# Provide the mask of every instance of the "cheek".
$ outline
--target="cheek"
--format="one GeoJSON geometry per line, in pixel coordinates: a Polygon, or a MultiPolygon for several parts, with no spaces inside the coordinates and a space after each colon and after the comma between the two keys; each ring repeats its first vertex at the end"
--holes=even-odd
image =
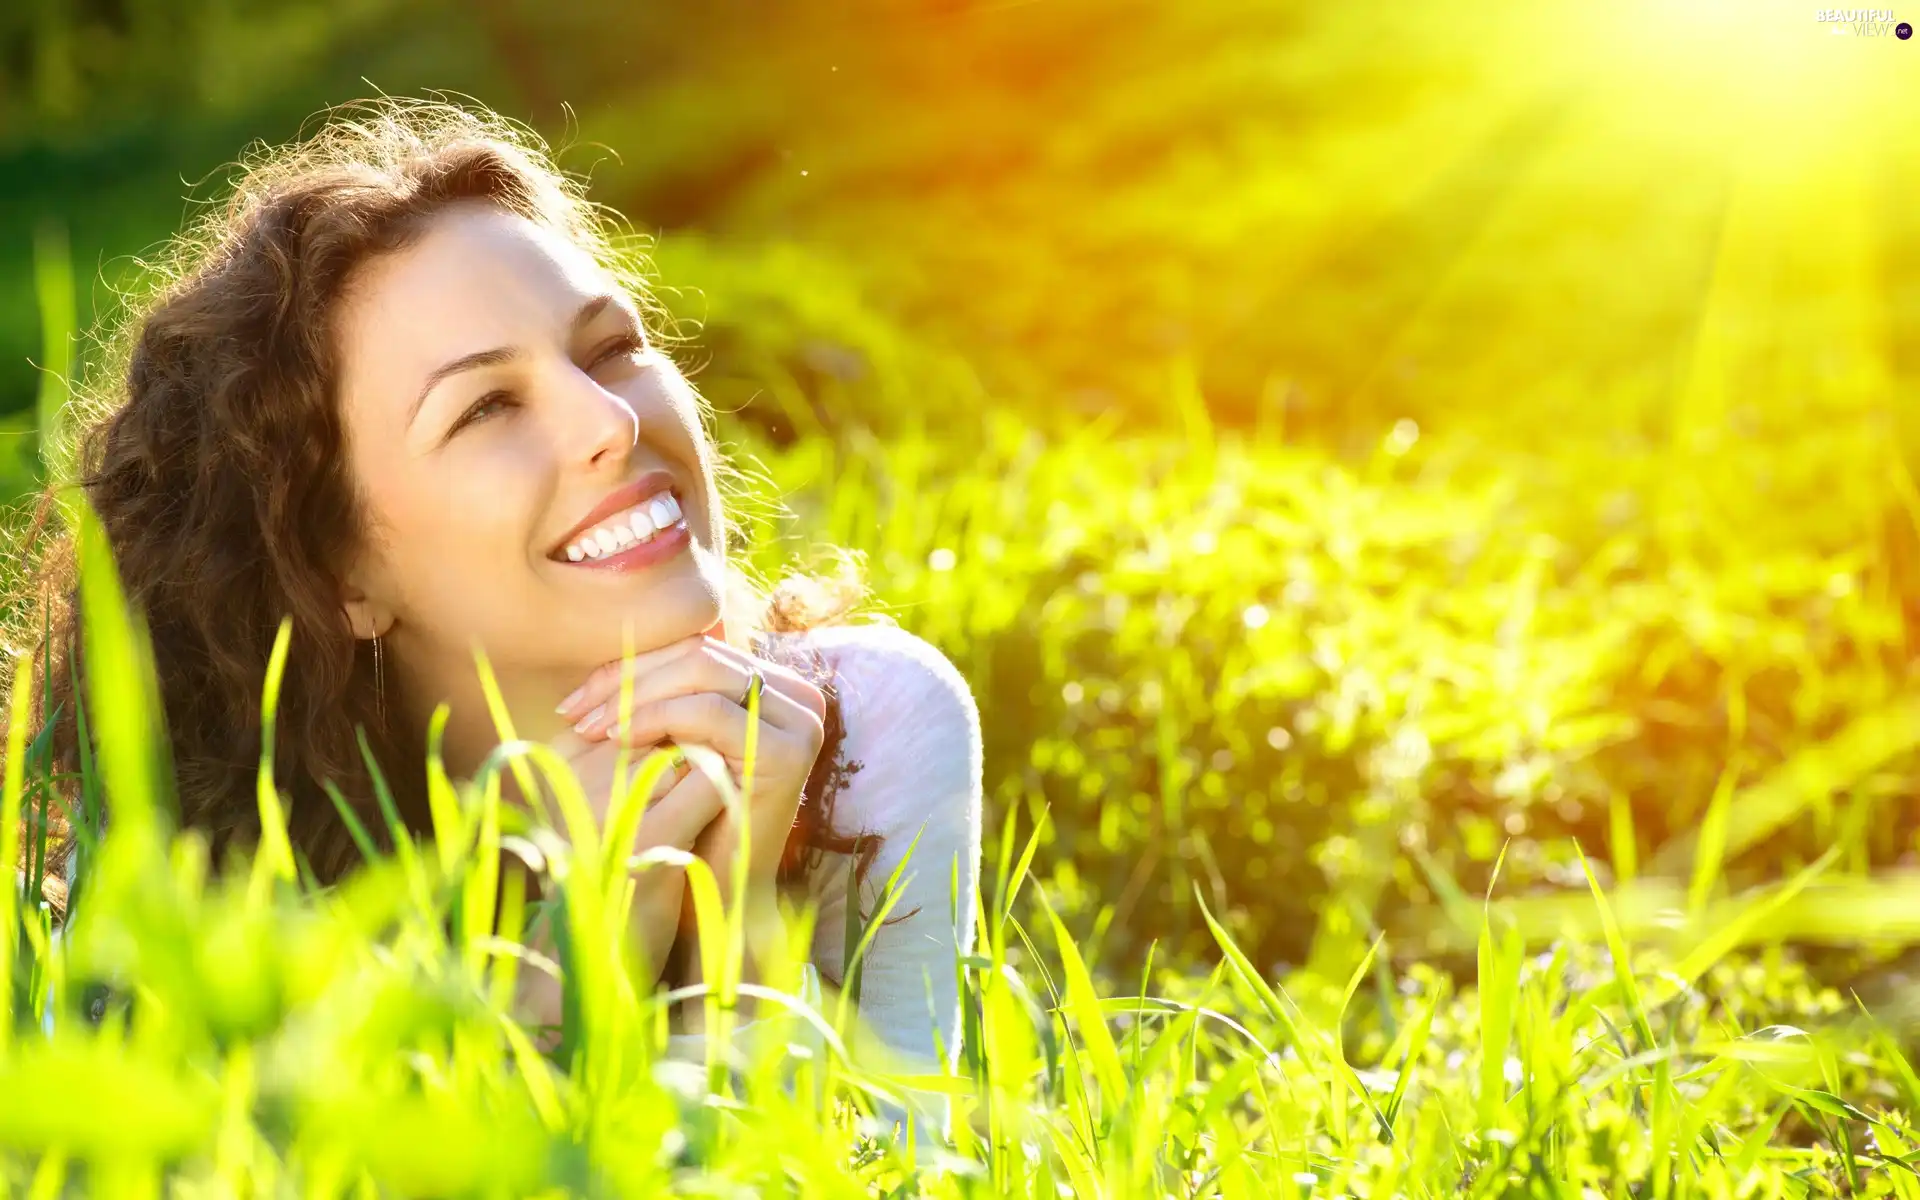
{"type": "Polygon", "coordinates": [[[402,592],[422,608],[431,607],[444,613],[456,598],[460,610],[484,609],[497,598],[513,593],[515,575],[527,573],[535,492],[525,471],[510,470],[474,455],[454,470],[428,470],[415,463],[410,474],[381,498],[387,524],[389,561],[402,592]]]}
{"type": "Polygon", "coordinates": [[[697,469],[703,486],[699,497],[700,521],[692,523],[694,534],[715,551],[723,548],[725,531],[721,524],[724,503],[718,489],[717,449],[707,435],[696,391],[675,366],[663,360],[650,380],[650,388],[645,394],[630,397],[650,437],[686,465],[697,469]]]}
{"type": "Polygon", "coordinates": [[[670,447],[678,456],[706,465],[712,448],[706,435],[698,393],[668,357],[656,356],[647,370],[640,373],[633,388],[625,392],[626,401],[632,406],[648,436],[670,447]]]}

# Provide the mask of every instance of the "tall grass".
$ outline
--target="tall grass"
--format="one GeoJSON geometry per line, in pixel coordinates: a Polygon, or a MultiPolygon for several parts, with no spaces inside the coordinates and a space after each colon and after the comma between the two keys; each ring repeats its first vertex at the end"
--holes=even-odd
{"type": "MultiPolygon", "coordinates": [[[[650,758],[602,827],[562,763],[509,728],[478,780],[453,781],[433,756],[433,829],[396,838],[336,888],[315,888],[290,845],[271,767],[286,628],[263,680],[258,852],[217,875],[201,835],[174,827],[164,729],[144,638],[89,510],[77,505],[89,678],[73,716],[91,748],[73,788],[55,787],[16,661],[0,800],[0,851],[22,867],[0,904],[0,1172],[27,1194],[696,1194],[1121,1196],[1918,1194],[1920,1084],[1896,1035],[1806,969],[1789,944],[1897,947],[1920,939],[1920,879],[1881,871],[1875,781],[1914,741],[1907,706],[1838,654],[1808,669],[1837,691],[1802,737],[1715,772],[1698,838],[1655,839],[1615,758],[1599,862],[1542,834],[1496,841],[1476,879],[1474,805],[1443,809],[1450,773],[1496,771],[1523,814],[1594,782],[1566,770],[1607,759],[1631,717],[1608,697],[1679,587],[1645,596],[1557,568],[1536,533],[1583,534],[1550,495],[1470,488],[1395,448],[1362,472],[1211,426],[1189,405],[1205,466],[1150,440],[1108,441],[1101,423],[1058,446],[995,414],[983,449],[913,432],[882,448],[815,437],[764,455],[767,475],[815,532],[868,553],[901,617],[949,651],[985,699],[994,812],[974,953],[958,962],[964,1039],[950,1075],[902,1075],[858,1038],[853,1001],[818,998],[801,970],[810,913],[761,985],[739,983],[742,939],[718,878],[683,860],[706,929],[707,987],[663,995],[637,980],[625,940],[629,834],[662,761],[650,758]],[[738,1051],[714,1036],[701,1063],[667,1056],[667,1005],[699,1002],[715,1029],[743,993],[775,1022],[738,1051]],[[82,851],[69,924],[57,933],[40,895],[48,817],[68,794],[82,851]],[[567,1019],[555,1040],[514,1015],[514,982],[527,969],[561,974],[567,1019]],[[558,808],[529,814],[501,804],[501,771],[539,771],[558,808]],[[1276,825],[1325,842],[1311,865],[1273,849],[1276,825]],[[1456,549],[1471,532],[1517,515],[1534,534],[1456,549]],[[503,860],[530,864],[558,902],[533,904],[503,860]],[[1808,823],[1829,845],[1772,883],[1808,823]],[[558,962],[522,945],[540,919],[560,932],[558,962]],[[1507,777],[1544,753],[1560,764],[1522,789],[1507,777]],[[1298,806],[1316,787],[1348,802],[1310,819],[1298,806]],[[1317,897],[1321,918],[1301,935],[1273,936],[1317,897]],[[918,1096],[931,1120],[885,1120],[918,1096]],[[1292,972],[1267,964],[1286,946],[1305,951],[1292,972]]],[[[1862,602],[1837,645],[1872,648],[1880,611],[1862,602]]],[[[1826,582],[1835,569],[1789,549],[1766,561],[1826,582]]],[[[770,565],[791,550],[763,519],[748,550],[770,565]]],[[[1762,607],[1722,593],[1713,619],[1752,625],[1762,607]]],[[[1764,675],[1765,643],[1744,646],[1746,678],[1764,675]]],[[[1593,552],[1640,554],[1620,533],[1593,552]]]]}
{"type": "MultiPolygon", "coordinates": [[[[1030,879],[1039,839],[1007,816],[978,916],[980,953],[960,963],[967,1045],[951,1076],[893,1078],[850,1060],[829,1012],[801,1001],[791,971],[755,988],[719,962],[710,999],[745,990],[793,1014],[784,1032],[731,1063],[714,1037],[704,1067],[663,1057],[662,995],[635,983],[624,946],[625,870],[567,769],[540,746],[513,741],[439,813],[431,840],[408,838],[331,890],[303,886],[285,847],[282,804],[263,770],[260,806],[269,833],[250,867],[210,879],[204,840],[170,828],[142,630],[118,597],[109,558],[83,552],[87,658],[99,666],[83,705],[102,734],[99,770],[115,818],[65,937],[50,942],[9,890],[0,967],[43,966],[53,994],[16,990],[0,1053],[0,1141],[11,1188],[108,1194],[509,1195],[783,1192],[806,1195],[1709,1195],[1914,1194],[1920,1081],[1891,1039],[1779,963],[1760,980],[1722,958],[1733,940],[1706,941],[1678,963],[1635,945],[1597,882],[1589,897],[1601,934],[1528,959],[1518,927],[1490,906],[1478,932],[1479,988],[1461,994],[1445,976],[1416,967],[1373,1005],[1355,1004],[1371,963],[1361,962],[1330,1021],[1316,1022],[1200,907],[1217,941],[1220,965],[1193,975],[1147,970],[1136,994],[1102,995],[1068,930],[1030,879]],[[557,1050],[543,1052],[509,1007],[514,971],[523,968],[524,896],[509,887],[502,912],[492,910],[499,853],[510,844],[541,860],[564,905],[569,1027],[557,1050]],[[902,1144],[871,1120],[875,1098],[909,1086],[951,1100],[950,1147],[902,1144]],[[559,796],[559,821],[516,822],[500,804],[499,769],[524,755],[559,796]],[[85,982],[111,983],[122,1000],[93,1015],[80,1003],[85,982]]],[[[28,793],[22,722],[12,723],[0,816],[16,818],[28,793]]],[[[717,882],[697,861],[686,864],[704,926],[719,929],[717,882]]],[[[269,762],[277,670],[263,689],[269,762]]],[[[646,794],[664,761],[654,756],[628,798],[646,794]]],[[[737,955],[738,942],[717,936],[702,952],[737,955]]],[[[631,829],[630,802],[607,825],[631,829]]],[[[1765,919],[1767,901],[1730,919],[1765,919]]]]}

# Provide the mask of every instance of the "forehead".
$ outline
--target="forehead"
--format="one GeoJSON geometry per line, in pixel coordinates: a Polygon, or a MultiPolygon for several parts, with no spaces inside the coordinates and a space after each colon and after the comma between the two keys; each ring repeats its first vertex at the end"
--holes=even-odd
{"type": "Polygon", "coordinates": [[[449,359],[481,349],[522,342],[533,335],[562,329],[582,302],[613,287],[608,273],[586,252],[555,231],[487,204],[460,205],[430,217],[421,237],[410,246],[367,263],[346,293],[340,316],[344,373],[350,383],[402,382],[407,375],[422,376],[449,359]]]}

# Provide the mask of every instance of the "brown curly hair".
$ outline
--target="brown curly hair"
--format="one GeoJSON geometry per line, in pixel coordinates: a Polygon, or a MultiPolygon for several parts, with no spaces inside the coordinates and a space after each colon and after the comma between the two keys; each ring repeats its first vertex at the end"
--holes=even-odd
{"type": "MultiPolygon", "coordinates": [[[[355,637],[339,604],[336,569],[363,533],[364,508],[346,461],[331,318],[347,280],[365,261],[408,245],[430,215],[458,201],[483,200],[563,234],[594,255],[629,289],[663,346],[681,341],[641,274],[615,214],[585,199],[583,183],[560,170],[536,135],[498,116],[441,103],[385,99],[332,110],[319,132],[286,148],[251,148],[229,201],[194,221],[149,268],[150,289],[126,301],[75,395],[77,480],[104,528],[130,604],[146,618],[154,653],[182,824],[205,832],[216,855],[259,837],[254,780],[261,754],[260,691],[281,620],[290,614],[294,628],[277,717],[275,760],[294,845],[323,883],[351,868],[358,853],[324,786],[330,781],[374,830],[384,829],[355,732],[363,730],[406,824],[428,830],[424,738],[377,721],[370,644],[355,637]]],[[[872,839],[832,830],[831,799],[851,767],[840,758],[844,729],[830,668],[802,639],[776,636],[843,621],[866,592],[850,554],[832,574],[795,573],[769,589],[729,561],[728,640],[799,668],[828,694],[827,734],[783,861],[782,878],[791,883],[820,849],[872,857],[872,839]]],[[[14,560],[25,565],[0,593],[6,648],[33,689],[33,730],[60,714],[50,734],[55,775],[77,773],[81,757],[71,678],[83,672],[73,531],[53,529],[62,487],[54,480],[39,495],[14,560]]],[[[56,864],[72,851],[71,830],[55,823],[56,864]]],[[[50,870],[46,899],[64,912],[65,886],[50,870]]],[[[739,474],[716,454],[716,473],[726,482],[739,474]]]]}

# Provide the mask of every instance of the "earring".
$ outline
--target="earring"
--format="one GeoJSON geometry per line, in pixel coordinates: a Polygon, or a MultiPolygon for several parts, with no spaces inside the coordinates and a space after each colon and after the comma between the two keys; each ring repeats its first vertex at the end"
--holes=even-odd
{"type": "Polygon", "coordinates": [[[376,706],[378,718],[384,727],[386,720],[383,656],[381,638],[378,634],[373,640],[373,655],[376,690],[376,706]]]}

